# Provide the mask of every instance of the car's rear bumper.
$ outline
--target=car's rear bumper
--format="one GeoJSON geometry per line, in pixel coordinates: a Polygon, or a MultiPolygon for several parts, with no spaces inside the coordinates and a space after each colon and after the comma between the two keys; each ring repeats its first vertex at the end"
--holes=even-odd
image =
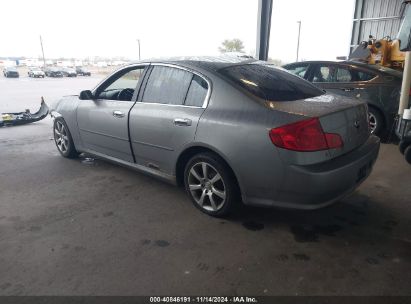
{"type": "Polygon", "coordinates": [[[278,189],[276,197],[270,198],[257,198],[249,197],[243,199],[246,204],[264,206],[272,206],[296,209],[317,209],[328,205],[334,202],[355,190],[369,175],[376,160],[378,155],[380,144],[379,138],[375,136],[370,136],[370,138],[360,147],[344,155],[327,162],[315,165],[301,166],[289,166],[286,171],[282,185],[278,189]]]}

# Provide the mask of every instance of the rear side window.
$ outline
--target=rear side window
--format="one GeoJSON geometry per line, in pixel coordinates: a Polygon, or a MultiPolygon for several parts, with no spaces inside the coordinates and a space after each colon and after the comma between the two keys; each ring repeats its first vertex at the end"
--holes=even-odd
{"type": "Polygon", "coordinates": [[[304,78],[305,75],[307,71],[309,66],[308,64],[303,64],[305,65],[299,65],[285,66],[284,68],[295,75],[300,76],[298,77],[304,78]]]}
{"type": "Polygon", "coordinates": [[[194,75],[192,79],[191,84],[186,96],[185,105],[189,106],[193,106],[202,107],[204,103],[208,90],[208,85],[206,81],[200,77],[196,75],[194,75]]]}
{"type": "Polygon", "coordinates": [[[261,64],[248,64],[244,65],[234,66],[218,70],[224,76],[250,93],[257,97],[270,101],[289,101],[314,97],[324,94],[324,92],[305,80],[286,71],[269,65],[261,64]]]}
{"type": "Polygon", "coordinates": [[[155,103],[179,105],[183,105],[187,93],[192,77],[191,73],[180,69],[162,66],[154,66],[154,67],[151,73],[145,89],[142,101],[149,103],[155,103]]]}
{"type": "Polygon", "coordinates": [[[358,81],[368,81],[376,77],[376,75],[363,72],[358,71],[358,81]]]}
{"type": "Polygon", "coordinates": [[[337,70],[336,75],[336,81],[339,82],[351,82],[353,81],[352,76],[349,70],[348,69],[339,67],[337,70]]]}
{"type": "Polygon", "coordinates": [[[318,66],[313,76],[313,82],[325,82],[329,83],[336,82],[352,82],[353,78],[350,70],[346,68],[342,67],[338,67],[333,65],[327,65],[323,66],[318,66]]]}

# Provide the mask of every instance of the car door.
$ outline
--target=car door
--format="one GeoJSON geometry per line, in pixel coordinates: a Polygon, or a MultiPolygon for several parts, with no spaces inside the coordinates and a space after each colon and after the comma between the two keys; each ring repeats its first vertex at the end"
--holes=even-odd
{"type": "Polygon", "coordinates": [[[210,83],[204,76],[181,67],[168,65],[154,64],[150,69],[149,75],[145,82],[144,90],[130,113],[130,137],[134,153],[138,164],[169,174],[173,174],[175,163],[180,152],[189,142],[193,141],[199,119],[204,111],[210,92],[210,83]]]}
{"type": "Polygon", "coordinates": [[[130,162],[134,162],[129,139],[128,128],[128,123],[129,113],[135,101],[140,81],[145,70],[146,65],[140,65],[122,69],[102,83],[93,93],[94,98],[91,100],[81,100],[77,110],[77,120],[81,139],[84,147],[91,152],[95,152],[118,159],[130,162]]]}

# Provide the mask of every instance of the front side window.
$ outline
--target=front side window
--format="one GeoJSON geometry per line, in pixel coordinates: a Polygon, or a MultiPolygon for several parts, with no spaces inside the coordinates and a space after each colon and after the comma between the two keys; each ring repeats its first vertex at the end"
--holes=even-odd
{"type": "Polygon", "coordinates": [[[193,76],[193,74],[184,70],[171,67],[161,66],[154,66],[146,86],[142,100],[142,102],[178,105],[183,105],[193,76]]]}
{"type": "Polygon", "coordinates": [[[144,67],[139,67],[131,70],[126,71],[122,73],[112,80],[105,84],[103,84],[103,88],[99,92],[97,96],[98,99],[116,100],[123,101],[131,101],[135,90],[140,79],[144,71],[144,67]]]}
{"type": "Polygon", "coordinates": [[[310,98],[324,94],[324,92],[305,80],[288,72],[270,65],[262,64],[246,64],[233,66],[219,70],[222,75],[256,97],[264,99],[268,101],[289,101],[310,98]]]}

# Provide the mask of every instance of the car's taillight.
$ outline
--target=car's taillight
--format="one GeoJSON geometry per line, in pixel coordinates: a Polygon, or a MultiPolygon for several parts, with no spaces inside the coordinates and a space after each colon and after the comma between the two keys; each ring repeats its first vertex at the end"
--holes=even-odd
{"type": "Polygon", "coordinates": [[[343,142],[339,134],[331,133],[325,133],[322,128],[318,118],[310,118],[312,119],[305,120],[275,128],[270,130],[269,133],[270,138],[274,145],[281,148],[295,151],[308,152],[339,148],[343,147],[343,142]]]}

